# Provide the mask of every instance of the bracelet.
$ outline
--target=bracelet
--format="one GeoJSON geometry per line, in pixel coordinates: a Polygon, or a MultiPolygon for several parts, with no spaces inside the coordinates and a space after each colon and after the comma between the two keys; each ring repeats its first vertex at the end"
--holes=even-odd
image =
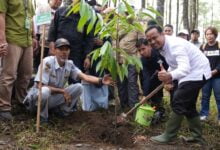
{"type": "Polygon", "coordinates": [[[99,78],[99,83],[98,83],[101,87],[103,85],[103,81],[102,83],[103,78],[99,78]]]}

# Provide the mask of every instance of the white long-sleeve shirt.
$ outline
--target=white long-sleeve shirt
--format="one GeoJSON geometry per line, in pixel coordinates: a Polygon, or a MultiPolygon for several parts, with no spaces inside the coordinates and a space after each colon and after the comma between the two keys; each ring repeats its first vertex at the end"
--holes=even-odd
{"type": "Polygon", "coordinates": [[[203,80],[203,75],[208,80],[211,76],[211,71],[208,59],[206,57],[196,46],[189,42],[183,39],[177,37],[165,36],[165,43],[161,51],[159,52],[165,57],[167,64],[168,62],[169,67],[168,71],[169,71],[172,77],[172,80],[178,80],[179,82],[180,83],[186,81],[196,81],[203,80]]]}

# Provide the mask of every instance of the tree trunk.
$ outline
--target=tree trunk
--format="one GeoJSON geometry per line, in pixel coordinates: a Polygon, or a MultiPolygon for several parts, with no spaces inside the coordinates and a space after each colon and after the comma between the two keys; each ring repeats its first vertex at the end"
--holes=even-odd
{"type": "Polygon", "coordinates": [[[197,9],[197,0],[192,0],[192,21],[191,30],[194,29],[198,28],[196,26],[198,18],[197,9]]]}
{"type": "Polygon", "coordinates": [[[156,19],[157,20],[159,25],[162,26],[163,26],[163,22],[164,10],[164,4],[165,0],[157,0],[157,10],[161,15],[162,16],[157,16],[156,19]]]}
{"type": "Polygon", "coordinates": [[[212,9],[214,9],[213,4],[213,0],[212,1],[212,3],[211,14],[212,12],[211,17],[211,25],[213,25],[214,14],[214,10],[212,9]]]}
{"type": "Polygon", "coordinates": [[[172,0],[169,0],[169,24],[171,24],[172,12],[172,0]]]}
{"type": "Polygon", "coordinates": [[[145,8],[146,6],[146,1],[145,0],[141,0],[141,8],[145,8]]]}
{"type": "Polygon", "coordinates": [[[184,0],[183,3],[183,17],[182,15],[183,21],[183,25],[184,29],[190,30],[189,29],[189,22],[188,9],[188,0],[184,0]]]}
{"type": "Polygon", "coordinates": [[[195,13],[196,17],[196,21],[195,28],[198,29],[198,22],[199,8],[199,0],[196,0],[196,15],[195,13]]]}
{"type": "Polygon", "coordinates": [[[193,12],[194,12],[193,8],[193,4],[195,0],[192,0],[188,2],[189,7],[187,8],[189,8],[188,11],[189,16],[188,14],[189,18],[188,17],[189,20],[189,30],[191,31],[193,24],[193,12]]]}
{"type": "Polygon", "coordinates": [[[152,0],[152,2],[151,6],[154,7],[154,0],[152,0]]]}
{"type": "Polygon", "coordinates": [[[178,27],[179,23],[179,0],[177,0],[177,8],[176,21],[176,34],[177,36],[179,25],[178,27]]]}
{"type": "Polygon", "coordinates": [[[197,28],[196,25],[198,21],[197,6],[197,0],[191,0],[190,3],[190,8],[191,10],[190,17],[191,15],[190,20],[190,27],[189,25],[190,28],[190,32],[192,29],[196,29],[197,28]]]}

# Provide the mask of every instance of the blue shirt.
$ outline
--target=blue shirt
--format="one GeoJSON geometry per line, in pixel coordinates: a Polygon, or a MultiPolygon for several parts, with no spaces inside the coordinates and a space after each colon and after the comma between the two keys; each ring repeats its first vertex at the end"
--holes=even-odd
{"type": "MultiPolygon", "coordinates": [[[[45,85],[46,85],[58,88],[64,88],[65,85],[69,78],[70,77],[75,80],[79,79],[78,78],[79,73],[81,73],[81,70],[77,68],[74,64],[72,60],[68,60],[66,61],[64,66],[62,67],[59,65],[57,60],[56,56],[51,56],[44,58],[43,63],[42,79],[42,83],[45,85]]],[[[37,74],[35,78],[35,81],[38,82],[40,81],[40,65],[37,74]]]]}

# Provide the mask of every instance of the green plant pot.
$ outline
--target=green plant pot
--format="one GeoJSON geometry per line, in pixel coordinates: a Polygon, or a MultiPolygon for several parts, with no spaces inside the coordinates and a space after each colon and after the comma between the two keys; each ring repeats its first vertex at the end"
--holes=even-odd
{"type": "Polygon", "coordinates": [[[145,105],[142,105],[138,107],[136,112],[135,121],[139,124],[145,126],[149,126],[151,123],[155,110],[154,108],[147,104],[143,104],[145,105]]]}

